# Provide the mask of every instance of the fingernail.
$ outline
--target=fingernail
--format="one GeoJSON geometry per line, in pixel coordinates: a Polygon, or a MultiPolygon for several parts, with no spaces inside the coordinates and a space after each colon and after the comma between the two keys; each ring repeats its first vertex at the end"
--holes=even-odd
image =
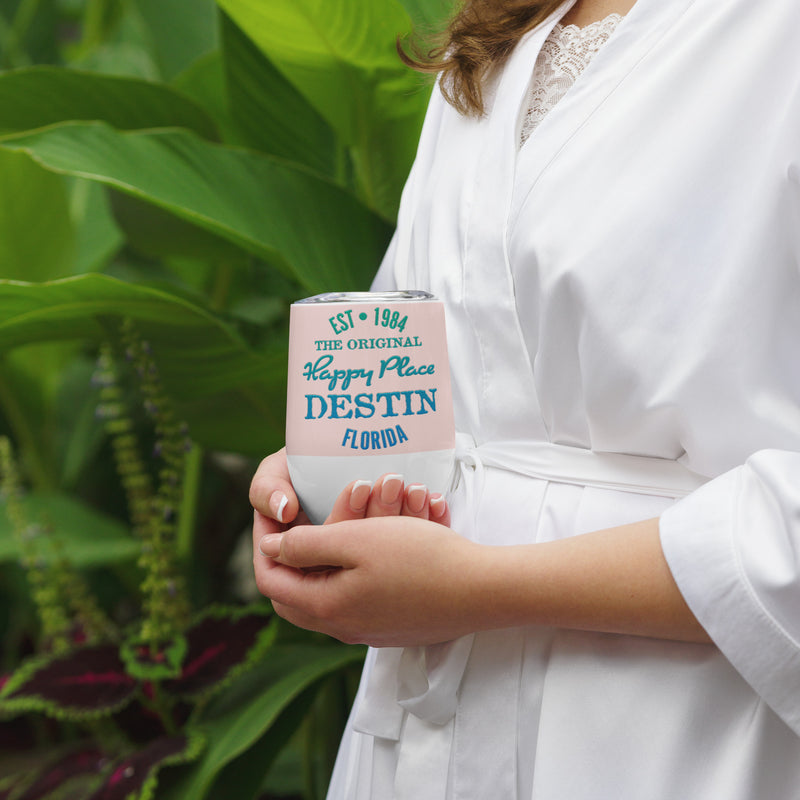
{"type": "Polygon", "coordinates": [[[390,505],[396,502],[399,498],[403,488],[404,479],[402,475],[395,474],[391,474],[384,477],[381,490],[381,502],[385,505],[390,505]]]}
{"type": "Polygon", "coordinates": [[[407,492],[407,505],[409,510],[413,513],[420,513],[424,507],[427,494],[427,489],[424,485],[416,484],[415,485],[409,486],[407,492]]]}
{"type": "Polygon", "coordinates": [[[280,550],[283,534],[267,534],[260,539],[259,544],[259,550],[261,554],[267,557],[274,558],[280,554],[280,550]]]}
{"type": "Polygon", "coordinates": [[[269,505],[274,517],[278,522],[282,523],[284,522],[283,513],[288,503],[288,498],[280,490],[276,490],[270,497],[269,505]]]}
{"type": "Polygon", "coordinates": [[[360,511],[364,509],[368,502],[372,487],[372,482],[363,480],[357,480],[354,484],[351,490],[350,501],[350,508],[354,511],[360,511]]]}
{"type": "Polygon", "coordinates": [[[445,499],[442,495],[437,493],[431,496],[429,503],[431,513],[433,517],[440,517],[444,514],[446,507],[446,503],[445,499]]]}

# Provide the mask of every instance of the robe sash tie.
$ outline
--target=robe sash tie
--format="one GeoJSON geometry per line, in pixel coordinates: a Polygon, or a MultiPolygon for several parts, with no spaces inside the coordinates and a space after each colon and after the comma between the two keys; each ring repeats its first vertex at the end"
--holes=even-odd
{"type": "MultiPolygon", "coordinates": [[[[677,460],[596,451],[538,441],[496,441],[478,445],[470,435],[459,433],[456,438],[457,477],[464,481],[467,507],[473,509],[468,518],[474,523],[483,488],[485,468],[495,468],[546,481],[673,498],[683,497],[703,485],[708,479],[691,471],[677,460]]],[[[383,648],[377,651],[354,722],[356,731],[398,741],[406,712],[435,725],[445,725],[453,718],[457,706],[459,689],[474,640],[473,634],[435,645],[400,648],[383,648]]],[[[460,531],[468,538],[475,538],[472,530],[460,531]]]]}

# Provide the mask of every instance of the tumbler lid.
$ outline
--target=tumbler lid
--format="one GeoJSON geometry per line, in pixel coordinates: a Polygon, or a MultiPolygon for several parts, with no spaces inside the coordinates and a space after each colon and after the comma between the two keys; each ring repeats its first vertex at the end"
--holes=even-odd
{"type": "Polygon", "coordinates": [[[424,301],[436,299],[434,295],[428,292],[419,290],[401,290],[399,291],[369,292],[333,292],[320,294],[296,301],[296,304],[347,303],[358,303],[424,301]]]}

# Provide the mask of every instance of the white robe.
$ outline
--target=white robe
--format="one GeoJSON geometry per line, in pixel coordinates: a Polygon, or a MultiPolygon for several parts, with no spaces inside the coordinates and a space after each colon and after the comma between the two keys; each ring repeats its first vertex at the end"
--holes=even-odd
{"type": "Polygon", "coordinates": [[[716,646],[534,627],[483,633],[436,648],[371,651],[331,785],[329,798],[605,800],[781,800],[800,797],[800,60],[799,0],[639,0],[606,45],[518,153],[517,141],[525,93],[540,46],[565,7],[521,41],[491,92],[489,114],[482,120],[460,117],[435,91],[401,209],[398,230],[375,285],[429,289],[446,301],[457,423],[466,444],[462,479],[451,500],[455,529],[479,541],[503,544],[550,540],[659,515],[663,548],[679,588],[716,646]],[[554,456],[553,474],[519,465],[513,443],[539,443],[554,456]],[[598,460],[600,480],[565,474],[577,449],[598,460]],[[632,478],[619,484],[615,457],[632,478]]]}

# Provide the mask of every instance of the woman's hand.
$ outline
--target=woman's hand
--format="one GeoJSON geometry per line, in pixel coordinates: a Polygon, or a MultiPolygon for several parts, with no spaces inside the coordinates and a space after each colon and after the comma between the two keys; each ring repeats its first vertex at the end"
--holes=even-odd
{"type": "Polygon", "coordinates": [[[471,543],[440,524],[409,516],[383,516],[316,526],[299,526],[287,532],[270,534],[260,540],[256,562],[256,581],[261,592],[272,599],[277,612],[292,623],[353,643],[361,642],[377,646],[421,645],[445,641],[469,632],[531,624],[697,642],[710,641],[680,594],[661,550],[657,518],[550,542],[510,546],[488,546],[471,543]]]}
{"type": "MultiPolygon", "coordinates": [[[[423,484],[404,485],[402,476],[387,473],[374,483],[362,480],[353,481],[341,492],[325,523],[338,522],[369,517],[401,515],[433,520],[446,526],[450,525],[450,512],[444,497],[440,493],[430,494],[423,484]]],[[[263,535],[279,532],[294,524],[309,524],[309,520],[302,510],[291,482],[284,448],[261,461],[251,483],[250,500],[255,512],[254,542],[256,546],[263,535]]]]}
{"type": "Polygon", "coordinates": [[[308,524],[308,518],[302,512],[291,482],[284,448],[262,460],[251,482],[249,497],[255,512],[254,536],[278,532],[296,521],[301,524],[308,524]]]}
{"type": "MultiPolygon", "coordinates": [[[[284,449],[261,461],[251,484],[250,501],[254,508],[253,557],[256,584],[261,592],[272,599],[277,613],[298,625],[327,633],[345,641],[376,643],[405,636],[422,636],[427,641],[442,640],[435,629],[412,633],[412,629],[424,627],[414,622],[417,613],[409,607],[410,625],[398,627],[395,618],[401,611],[396,602],[406,596],[410,576],[397,582],[382,576],[376,587],[372,582],[378,572],[376,565],[387,571],[396,558],[395,550],[408,551],[410,542],[404,540],[407,523],[429,521],[424,524],[450,542],[461,539],[447,529],[450,523],[449,507],[441,494],[430,494],[425,486],[417,484],[404,485],[402,475],[386,474],[373,483],[361,480],[353,481],[341,492],[324,526],[310,526],[308,518],[301,509],[289,475],[284,449]],[[350,614],[339,608],[344,602],[341,592],[354,600],[353,610],[358,612],[369,606],[374,588],[380,588],[384,597],[390,598],[389,586],[397,585],[400,593],[380,617],[368,613],[372,625],[365,627],[359,613],[350,614]],[[274,559],[286,532],[296,526],[302,536],[291,539],[290,551],[294,541],[306,546],[297,563],[282,559],[283,565],[274,559]],[[356,564],[352,556],[359,551],[359,542],[370,533],[372,520],[380,525],[381,517],[383,534],[370,540],[371,565],[354,572],[356,564]],[[286,591],[294,591],[293,604],[279,599],[286,591]],[[380,556],[374,552],[385,541],[386,555],[380,556]],[[315,541],[327,545],[318,553],[312,548],[315,541]],[[335,555],[334,545],[344,546],[341,555],[335,555]],[[314,539],[313,531],[319,531],[322,538],[314,539]],[[346,524],[361,520],[361,527],[346,524]]],[[[421,566],[410,558],[407,562],[418,573],[422,572],[421,566]]],[[[436,536],[436,544],[444,541],[436,536]]],[[[429,599],[423,598],[423,608],[429,599]]]]}
{"type": "Polygon", "coordinates": [[[439,493],[431,494],[423,484],[415,483],[404,486],[403,476],[389,473],[382,476],[373,485],[369,481],[357,480],[348,485],[339,496],[325,524],[357,519],[391,516],[405,516],[434,521],[447,527],[450,525],[450,511],[445,498],[439,493]]]}
{"type": "MultiPolygon", "coordinates": [[[[314,526],[298,526],[288,532],[269,535],[260,542],[260,564],[255,564],[258,589],[272,600],[277,613],[297,626],[323,632],[348,643],[365,643],[377,646],[394,646],[440,642],[468,633],[486,623],[479,619],[483,600],[472,590],[474,577],[481,568],[480,548],[440,524],[411,516],[385,516],[314,526]]],[[[400,499],[401,506],[409,501],[400,499]]]]}

